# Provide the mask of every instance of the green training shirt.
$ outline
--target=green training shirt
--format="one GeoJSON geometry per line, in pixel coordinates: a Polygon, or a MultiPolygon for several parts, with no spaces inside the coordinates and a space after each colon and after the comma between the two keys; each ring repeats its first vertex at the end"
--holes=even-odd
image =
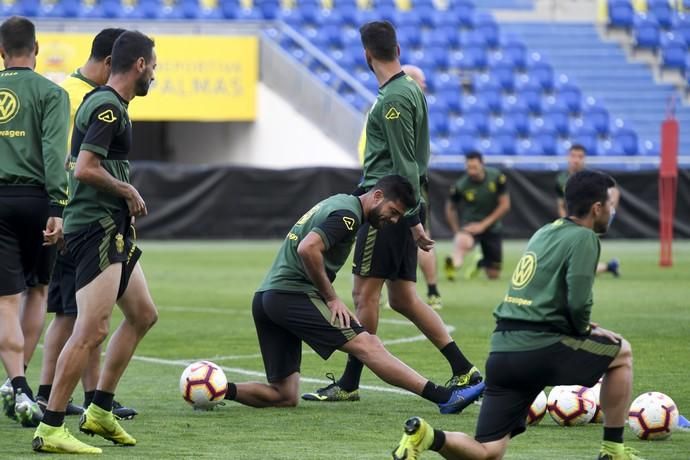
{"type": "Polygon", "coordinates": [[[564,199],[565,195],[565,187],[568,180],[571,174],[566,170],[558,173],[556,177],[556,181],[555,188],[558,198],[564,199]]]}
{"type": "Polygon", "coordinates": [[[0,185],[32,185],[45,187],[51,202],[51,216],[60,216],[67,201],[67,175],[64,169],[69,121],[69,102],[67,94],[62,88],[30,69],[17,67],[4,69],[0,74],[0,185]]]}
{"type": "Polygon", "coordinates": [[[559,341],[563,335],[580,336],[589,334],[590,315],[593,302],[592,290],[600,253],[599,237],[590,229],[581,226],[566,218],[561,218],[541,228],[532,236],[512,275],[510,287],[503,300],[493,312],[497,320],[506,319],[548,324],[556,332],[521,331],[493,332],[490,351],[522,351],[543,348],[559,341]]]}
{"type": "MultiPolygon", "coordinates": [[[[71,161],[76,162],[80,151],[85,150],[100,156],[102,167],[117,180],[129,183],[129,161],[127,160],[131,144],[131,122],[128,115],[128,103],[113,89],[104,85],[87,94],[77,112],[75,119],[71,144],[71,161]]],[[[65,210],[65,233],[73,232],[103,218],[127,211],[128,207],[124,199],[80,182],[74,178],[74,170],[70,167],[69,182],[69,202],[65,210]]]]}
{"type": "MultiPolygon", "coordinates": [[[[367,191],[382,177],[392,174],[396,174],[406,177],[413,186],[417,203],[421,203],[420,180],[426,181],[426,177],[430,153],[430,145],[427,104],[423,92],[413,79],[401,71],[379,88],[377,99],[368,114],[365,130],[363,177],[359,185],[367,191]]],[[[418,218],[410,220],[413,225],[419,222],[418,218]]]]}
{"type": "MultiPolygon", "coordinates": [[[[485,174],[484,179],[480,182],[473,181],[466,173],[451,186],[450,191],[449,199],[458,207],[462,201],[463,205],[460,215],[461,223],[463,225],[473,222],[479,222],[493,212],[498,205],[498,200],[499,196],[507,193],[507,181],[506,177],[502,172],[495,168],[489,167],[485,167],[485,174]]],[[[502,226],[501,219],[499,219],[490,227],[485,232],[497,232],[501,230],[502,226]]]]}
{"type": "Polygon", "coordinates": [[[337,273],[347,260],[356,237],[357,231],[363,220],[363,211],[361,203],[358,197],[345,194],[338,194],[324,200],[317,204],[300,218],[292,228],[279,250],[273,264],[257,292],[272,290],[293,291],[307,293],[318,292],[304,268],[300,257],[297,252],[300,242],[312,231],[320,235],[324,243],[326,250],[323,255],[326,272],[332,283],[337,273]]]}

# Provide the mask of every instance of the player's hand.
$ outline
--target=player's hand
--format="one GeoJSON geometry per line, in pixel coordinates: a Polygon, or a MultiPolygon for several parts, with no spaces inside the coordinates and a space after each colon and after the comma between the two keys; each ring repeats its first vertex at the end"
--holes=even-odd
{"type": "Polygon", "coordinates": [[[143,216],[147,215],[146,205],[143,199],[139,193],[134,187],[130,185],[129,188],[129,192],[125,199],[127,203],[130,215],[135,217],[138,216],[143,216]]]}
{"type": "Polygon", "coordinates": [[[410,228],[414,239],[414,240],[419,248],[427,252],[433,249],[435,243],[426,233],[421,223],[420,223],[410,228]]]}
{"type": "Polygon", "coordinates": [[[464,226],[462,230],[474,236],[479,234],[484,233],[485,229],[484,225],[478,222],[473,222],[464,226]]]}
{"type": "Polygon", "coordinates": [[[62,218],[58,217],[49,217],[47,221],[45,230],[43,232],[43,237],[44,239],[43,246],[48,246],[53,245],[63,238],[63,222],[62,218]]]}
{"type": "Polygon", "coordinates": [[[331,312],[331,316],[330,323],[334,325],[338,324],[340,328],[349,328],[351,323],[351,318],[358,326],[360,323],[356,316],[354,315],[340,299],[336,297],[336,298],[326,303],[331,312]]]}
{"type": "Polygon", "coordinates": [[[589,335],[594,336],[603,337],[607,339],[613,343],[621,343],[622,339],[622,336],[612,331],[602,328],[595,324],[592,324],[591,334],[589,335]]]}

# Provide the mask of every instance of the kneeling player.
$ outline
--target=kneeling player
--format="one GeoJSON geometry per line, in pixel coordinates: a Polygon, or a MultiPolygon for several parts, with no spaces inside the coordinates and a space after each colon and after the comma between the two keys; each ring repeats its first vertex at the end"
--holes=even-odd
{"type": "Polygon", "coordinates": [[[271,269],[254,297],[252,309],[266,372],[268,384],[256,382],[229,384],[226,398],[254,407],[284,407],[297,405],[302,341],[310,345],[323,359],[327,359],[337,349],[354,355],[386,382],[408,390],[438,405],[442,413],[459,413],[483,391],[484,383],[464,388],[450,388],[438,386],[418,374],[387,351],[378,337],[366,332],[336,293],[332,285],[337,272],[347,260],[359,227],[366,221],[376,228],[398,221],[408,209],[416,205],[411,184],[403,176],[392,175],[383,178],[368,192],[360,196],[342,194],[333,196],[317,204],[294,225],[280,249],[271,269]]]}
{"type": "Polygon", "coordinates": [[[503,301],[496,309],[497,326],[491,341],[491,350],[486,367],[486,388],[474,439],[463,433],[435,430],[425,421],[416,417],[407,420],[404,434],[393,454],[395,460],[415,460],[425,450],[438,451],[444,458],[469,460],[500,459],[505,455],[510,438],[525,431],[527,413],[533,400],[545,386],[572,384],[591,386],[604,374],[601,392],[601,404],[605,417],[603,440],[598,460],[641,460],[632,450],[623,446],[623,432],[632,393],[632,353],[630,344],[617,334],[590,323],[593,284],[601,246],[597,234],[607,232],[611,208],[611,191],[616,184],[610,176],[592,171],[582,171],[569,178],[565,194],[569,217],[560,219],[543,227],[533,235],[513,274],[511,285],[503,301]]]}

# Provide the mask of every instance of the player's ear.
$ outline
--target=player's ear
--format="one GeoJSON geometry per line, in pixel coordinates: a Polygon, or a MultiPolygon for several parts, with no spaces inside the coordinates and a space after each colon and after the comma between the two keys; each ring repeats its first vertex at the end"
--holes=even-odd
{"type": "Polygon", "coordinates": [[[36,57],[39,53],[39,45],[38,41],[35,42],[35,47],[34,54],[36,57]]]}
{"type": "Polygon", "coordinates": [[[109,55],[105,57],[104,61],[104,65],[109,68],[111,67],[112,63],[112,57],[113,56],[109,55]]]}
{"type": "Polygon", "coordinates": [[[141,73],[143,73],[145,70],[146,66],[146,62],[144,58],[143,57],[139,57],[137,60],[136,65],[137,71],[141,73]]]}

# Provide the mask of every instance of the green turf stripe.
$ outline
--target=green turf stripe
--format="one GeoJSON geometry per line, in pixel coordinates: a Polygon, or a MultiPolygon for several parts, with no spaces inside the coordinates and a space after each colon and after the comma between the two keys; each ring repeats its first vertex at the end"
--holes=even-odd
{"type": "MultiPolygon", "coordinates": [[[[308,295],[313,305],[317,308],[324,318],[330,324],[331,315],[331,311],[321,297],[312,293],[308,295]]],[[[353,329],[349,328],[339,328],[336,326],[333,327],[340,330],[348,341],[353,339],[356,335],[353,329]]]]}
{"type": "Polygon", "coordinates": [[[370,226],[367,236],[363,253],[361,266],[360,271],[360,275],[366,276],[370,273],[371,269],[371,265],[373,256],[373,251],[376,239],[377,234],[377,230],[370,226]]]}
{"type": "Polygon", "coordinates": [[[575,350],[582,350],[597,355],[615,357],[618,353],[620,349],[620,346],[615,344],[606,344],[588,339],[583,340],[570,337],[567,337],[561,340],[561,343],[575,350]]]}

